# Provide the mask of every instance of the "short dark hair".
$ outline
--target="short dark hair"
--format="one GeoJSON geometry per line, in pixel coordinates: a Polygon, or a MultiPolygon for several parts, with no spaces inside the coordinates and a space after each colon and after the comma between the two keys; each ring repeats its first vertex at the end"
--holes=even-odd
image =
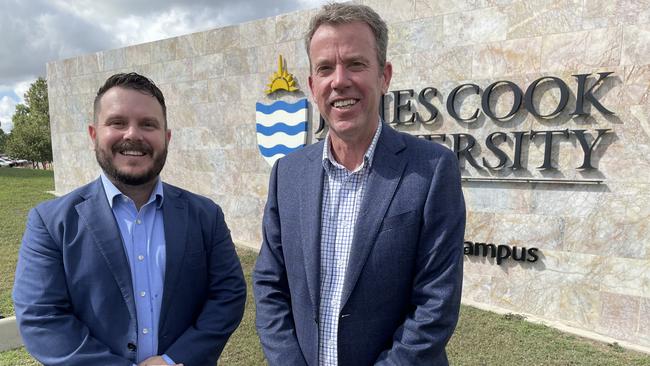
{"type": "Polygon", "coordinates": [[[93,106],[94,108],[94,121],[96,124],[99,110],[100,101],[103,95],[110,89],[114,87],[118,87],[135,90],[151,96],[157,99],[162,108],[165,126],[167,118],[165,100],[162,92],[155,84],[152,80],[144,76],[131,71],[130,73],[120,73],[110,76],[99,89],[95,98],[93,106]]]}
{"type": "MultiPolygon", "coordinates": [[[[366,5],[339,3],[330,3],[325,5],[312,17],[304,40],[307,53],[309,58],[310,44],[314,34],[319,27],[324,24],[335,25],[347,24],[357,22],[361,22],[367,24],[373,33],[375,40],[375,45],[377,56],[377,60],[381,70],[385,66],[388,42],[388,31],[386,23],[383,20],[373,9],[366,5]]],[[[311,58],[310,60],[310,69],[311,67],[311,58]]]]}

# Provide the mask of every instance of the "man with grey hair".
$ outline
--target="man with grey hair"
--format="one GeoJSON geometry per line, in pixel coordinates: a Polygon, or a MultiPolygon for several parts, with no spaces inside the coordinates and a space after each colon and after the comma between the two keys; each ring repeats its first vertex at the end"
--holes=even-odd
{"type": "Polygon", "coordinates": [[[465,209],[457,160],[451,151],[439,145],[399,132],[384,124],[379,115],[380,100],[387,91],[392,75],[392,65],[386,61],[387,27],[383,20],[368,6],[348,4],[332,4],[324,6],[312,19],[305,41],[311,65],[309,84],[313,100],[330,128],[325,139],[278,160],[272,170],[268,198],[263,221],[263,243],[253,276],[257,310],[257,326],[263,348],[270,365],[448,365],[445,348],[458,320],[462,277],[462,248],[465,220],[465,209]]]}

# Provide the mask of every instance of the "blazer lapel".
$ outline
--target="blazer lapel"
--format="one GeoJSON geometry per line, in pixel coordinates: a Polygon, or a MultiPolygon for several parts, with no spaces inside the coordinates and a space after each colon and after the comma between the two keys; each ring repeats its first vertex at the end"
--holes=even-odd
{"type": "Polygon", "coordinates": [[[106,262],[119,288],[127,307],[130,317],[136,320],[135,301],[133,297],[133,288],[129,263],[125,252],[123,243],[118,226],[108,202],[100,178],[90,185],[90,190],[88,194],[83,197],[87,199],[76,206],[77,213],[85,225],[87,230],[90,232],[99,251],[106,262]]]}
{"type": "Polygon", "coordinates": [[[186,248],[186,233],[188,222],[188,211],[187,200],[181,197],[181,192],[174,187],[168,185],[163,182],[164,201],[162,206],[165,237],[166,258],[163,294],[159,323],[162,330],[172,301],[174,289],[177,284],[186,248]]]}
{"type": "MultiPolygon", "coordinates": [[[[321,209],[323,178],[324,173],[321,161],[322,153],[322,149],[314,148],[307,153],[308,162],[303,169],[302,176],[306,178],[300,188],[300,221],[302,241],[303,245],[301,247],[304,262],[309,293],[313,307],[314,315],[317,316],[320,302],[320,241],[321,209]]],[[[319,146],[323,146],[322,142],[319,146]]]]}
{"type": "Polygon", "coordinates": [[[370,174],[356,224],[341,301],[341,310],[346,303],[355,286],[364,265],[375,243],[376,238],[383,219],[393,197],[406,165],[406,157],[397,155],[405,146],[399,134],[387,125],[383,125],[381,134],[376,147],[370,174]]]}

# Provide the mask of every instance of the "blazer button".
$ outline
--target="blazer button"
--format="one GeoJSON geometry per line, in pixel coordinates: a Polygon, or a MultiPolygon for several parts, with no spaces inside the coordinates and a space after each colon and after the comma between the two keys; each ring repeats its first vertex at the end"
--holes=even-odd
{"type": "Polygon", "coordinates": [[[131,342],[130,341],[127,345],[128,350],[132,352],[135,352],[137,350],[137,346],[133,343],[131,342]]]}

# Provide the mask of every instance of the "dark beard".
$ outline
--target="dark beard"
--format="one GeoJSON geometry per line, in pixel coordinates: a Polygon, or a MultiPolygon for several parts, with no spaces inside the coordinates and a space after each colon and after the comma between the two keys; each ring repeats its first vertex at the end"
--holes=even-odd
{"type": "MultiPolygon", "coordinates": [[[[135,186],[142,185],[152,181],[159,175],[165,163],[167,154],[167,147],[157,156],[154,159],[152,168],[143,174],[137,175],[128,174],[120,171],[113,165],[111,156],[107,156],[104,152],[96,147],[95,152],[97,161],[104,172],[111,181],[121,183],[126,185],[135,186]]],[[[130,142],[123,142],[112,147],[112,153],[116,155],[120,151],[131,150],[142,151],[153,156],[151,148],[142,144],[130,142]]]]}

